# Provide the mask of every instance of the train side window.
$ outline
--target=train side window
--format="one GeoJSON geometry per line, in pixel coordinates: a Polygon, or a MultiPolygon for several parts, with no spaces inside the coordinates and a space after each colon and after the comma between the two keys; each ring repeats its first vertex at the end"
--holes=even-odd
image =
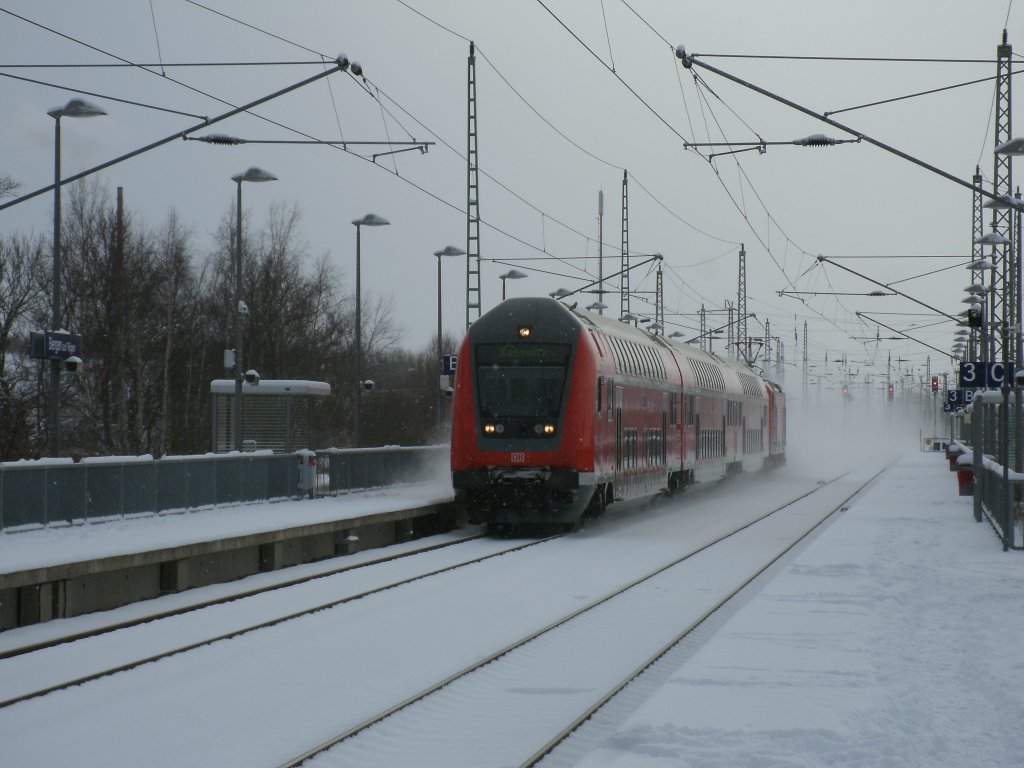
{"type": "Polygon", "coordinates": [[[596,409],[595,413],[600,414],[602,410],[602,400],[604,383],[603,378],[599,376],[598,378],[596,390],[596,409]]]}
{"type": "Polygon", "coordinates": [[[607,394],[606,398],[607,406],[607,421],[612,423],[614,415],[614,409],[613,405],[614,401],[614,380],[609,378],[607,381],[607,394]]]}

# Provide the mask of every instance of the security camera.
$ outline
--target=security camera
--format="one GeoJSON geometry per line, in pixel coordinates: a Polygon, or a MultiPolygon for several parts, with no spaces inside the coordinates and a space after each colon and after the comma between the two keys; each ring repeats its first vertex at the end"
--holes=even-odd
{"type": "Polygon", "coordinates": [[[375,387],[375,383],[372,379],[368,379],[361,382],[364,390],[368,391],[372,391],[375,387]]]}
{"type": "Polygon", "coordinates": [[[72,373],[78,373],[83,363],[82,358],[73,355],[64,360],[64,367],[67,372],[72,373]]]}
{"type": "Polygon", "coordinates": [[[253,369],[250,369],[244,374],[244,378],[246,382],[250,384],[255,385],[259,384],[260,376],[258,372],[253,369]]]}

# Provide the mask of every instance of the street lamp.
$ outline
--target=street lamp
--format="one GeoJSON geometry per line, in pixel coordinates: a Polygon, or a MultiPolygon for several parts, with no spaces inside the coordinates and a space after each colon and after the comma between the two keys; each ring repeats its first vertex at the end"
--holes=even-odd
{"type": "MultiPolygon", "coordinates": [[[[75,98],[68,101],[64,107],[55,108],[46,113],[55,120],[54,204],[52,274],[52,331],[59,331],[62,325],[60,284],[61,276],[61,117],[93,117],[107,114],[103,109],[80,98],[75,98]]],[[[49,432],[50,454],[56,458],[60,453],[60,382],[61,360],[53,357],[50,361],[50,427],[49,432]]]]}
{"type": "Polygon", "coordinates": [[[233,409],[233,447],[235,451],[242,451],[242,387],[243,373],[242,364],[243,342],[243,316],[248,317],[249,310],[242,298],[243,282],[242,249],[242,182],[264,182],[276,180],[277,177],[257,167],[251,167],[243,173],[231,177],[237,186],[236,211],[234,318],[235,347],[233,357],[235,383],[233,409]]]}
{"type": "Polygon", "coordinates": [[[352,224],[356,227],[356,309],[355,332],[356,350],[356,393],[354,413],[354,433],[355,447],[360,447],[361,443],[360,419],[361,403],[361,396],[364,386],[362,378],[361,312],[361,273],[360,269],[361,253],[361,226],[383,226],[391,223],[387,220],[373,213],[368,213],[360,219],[353,220],[352,224]]]}
{"type": "Polygon", "coordinates": [[[512,269],[507,272],[500,275],[499,276],[502,282],[502,301],[506,300],[506,279],[522,279],[528,276],[524,273],[516,269],[512,269]]]}
{"type": "MultiPolygon", "coordinates": [[[[464,250],[452,245],[448,245],[444,249],[433,252],[437,259],[437,353],[436,357],[437,363],[440,367],[442,360],[442,303],[441,256],[461,256],[467,254],[464,250]]],[[[442,420],[441,415],[443,407],[443,396],[439,379],[437,396],[436,425],[440,430],[442,420]]]]}

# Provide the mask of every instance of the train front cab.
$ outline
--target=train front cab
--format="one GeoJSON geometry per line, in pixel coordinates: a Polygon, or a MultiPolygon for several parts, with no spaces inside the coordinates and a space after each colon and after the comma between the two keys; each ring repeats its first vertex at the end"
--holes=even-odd
{"type": "Polygon", "coordinates": [[[457,504],[470,521],[505,527],[529,523],[576,524],[590,503],[595,489],[594,456],[595,351],[592,338],[582,332],[581,323],[562,305],[549,299],[510,299],[475,322],[462,345],[456,377],[452,430],[452,479],[457,504]]]}

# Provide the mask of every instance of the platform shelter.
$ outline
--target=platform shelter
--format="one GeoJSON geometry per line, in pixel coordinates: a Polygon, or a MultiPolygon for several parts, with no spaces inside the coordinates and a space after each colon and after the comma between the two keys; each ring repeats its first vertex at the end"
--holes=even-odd
{"type": "MultiPolygon", "coordinates": [[[[242,443],[244,451],[270,449],[277,453],[288,453],[302,449],[313,449],[314,431],[314,404],[316,399],[330,396],[331,388],[327,382],[296,380],[261,380],[257,383],[242,382],[242,443]]],[[[229,378],[211,381],[213,416],[213,451],[226,452],[233,449],[233,404],[235,393],[235,381],[229,378]]]]}

